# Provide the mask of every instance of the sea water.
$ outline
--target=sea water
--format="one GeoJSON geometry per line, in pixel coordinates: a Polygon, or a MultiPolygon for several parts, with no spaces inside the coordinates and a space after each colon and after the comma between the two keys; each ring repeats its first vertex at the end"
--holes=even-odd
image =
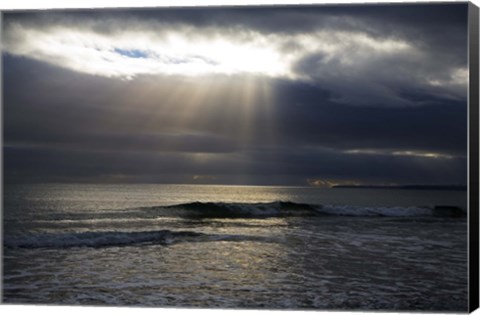
{"type": "Polygon", "coordinates": [[[298,187],[281,187],[135,184],[131,185],[38,184],[34,185],[6,185],[4,189],[3,228],[3,303],[180,307],[351,310],[434,310],[467,311],[467,216],[436,211],[436,206],[452,206],[466,214],[466,191],[452,191],[344,188],[330,189],[298,187]]]}

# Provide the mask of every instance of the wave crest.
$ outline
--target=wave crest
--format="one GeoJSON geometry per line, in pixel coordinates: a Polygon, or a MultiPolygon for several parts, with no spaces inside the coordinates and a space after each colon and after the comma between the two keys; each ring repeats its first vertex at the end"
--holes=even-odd
{"type": "Polygon", "coordinates": [[[4,246],[8,248],[57,248],[80,247],[92,247],[96,248],[112,246],[126,246],[136,244],[156,244],[167,245],[179,238],[191,238],[201,236],[204,234],[187,231],[174,232],[169,230],[160,230],[158,231],[124,232],[112,231],[74,233],[56,234],[47,234],[25,235],[14,237],[9,237],[5,239],[4,246]]]}
{"type": "Polygon", "coordinates": [[[196,218],[256,218],[279,217],[297,217],[320,216],[352,216],[405,217],[429,216],[448,217],[460,217],[465,216],[465,212],[461,208],[453,206],[435,206],[431,207],[427,206],[398,206],[394,207],[380,206],[362,206],[340,205],[318,205],[297,203],[289,201],[276,201],[267,203],[234,203],[212,202],[196,202],[160,207],[147,208],[167,215],[182,216],[196,218]]]}

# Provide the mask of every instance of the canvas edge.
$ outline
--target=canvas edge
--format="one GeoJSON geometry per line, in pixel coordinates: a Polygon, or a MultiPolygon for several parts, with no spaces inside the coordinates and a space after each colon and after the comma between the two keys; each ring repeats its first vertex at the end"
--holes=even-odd
{"type": "Polygon", "coordinates": [[[479,307],[479,210],[479,112],[479,10],[477,6],[470,2],[468,7],[469,47],[469,53],[468,57],[469,61],[469,109],[468,117],[469,131],[469,206],[469,277],[469,312],[472,312],[479,307]]]}
{"type": "Polygon", "coordinates": [[[4,222],[3,218],[4,204],[3,195],[4,197],[4,182],[3,177],[4,163],[4,146],[3,148],[4,140],[4,134],[3,130],[4,124],[3,120],[4,118],[4,99],[3,82],[4,78],[3,67],[3,21],[4,11],[0,9],[0,142],[2,147],[0,153],[0,217],[0,258],[0,304],[3,304],[3,279],[4,272],[3,267],[3,228],[4,222]]]}

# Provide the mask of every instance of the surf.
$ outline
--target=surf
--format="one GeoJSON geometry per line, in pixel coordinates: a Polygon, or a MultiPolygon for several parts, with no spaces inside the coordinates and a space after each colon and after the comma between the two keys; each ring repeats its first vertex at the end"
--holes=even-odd
{"type": "Polygon", "coordinates": [[[400,217],[420,217],[424,216],[435,217],[464,217],[466,214],[464,210],[458,207],[438,205],[434,206],[365,206],[339,205],[321,205],[298,203],[287,201],[278,201],[263,203],[239,203],[217,202],[201,202],[197,201],[195,202],[178,204],[166,206],[145,207],[140,209],[148,211],[155,211],[160,215],[168,215],[193,218],[258,218],[281,217],[335,216],[400,217]]]}

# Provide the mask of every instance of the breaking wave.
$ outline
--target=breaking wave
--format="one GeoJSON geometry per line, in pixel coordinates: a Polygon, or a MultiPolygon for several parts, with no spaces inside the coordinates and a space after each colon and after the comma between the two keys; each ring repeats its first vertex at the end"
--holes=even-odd
{"type": "MultiPolygon", "coordinates": [[[[467,214],[461,208],[452,206],[396,207],[375,207],[340,205],[317,205],[297,203],[286,201],[278,201],[267,203],[232,203],[210,202],[194,202],[175,205],[138,208],[133,212],[128,209],[113,213],[114,217],[104,218],[111,228],[118,218],[125,211],[129,214],[125,220],[125,224],[135,223],[138,217],[131,217],[131,213],[136,213],[142,218],[145,214],[149,218],[166,217],[175,217],[193,219],[222,218],[262,218],[342,216],[363,217],[463,217],[467,214]]],[[[88,247],[98,248],[103,247],[141,245],[168,245],[180,242],[241,241],[268,241],[267,239],[244,235],[205,234],[191,231],[165,230],[123,231],[100,231],[6,235],[4,239],[4,248],[55,248],[88,247]]],[[[58,222],[74,224],[86,218],[71,218],[62,221],[55,218],[49,220],[36,222],[58,222]]]]}
{"type": "Polygon", "coordinates": [[[171,245],[180,242],[205,242],[218,241],[239,242],[243,241],[270,242],[271,240],[265,237],[244,235],[220,234],[208,234],[189,231],[180,231],[160,230],[156,231],[139,231],[135,232],[119,231],[102,231],[88,232],[66,233],[49,233],[11,236],[4,239],[4,248],[22,248],[26,249],[43,248],[61,248],[84,247],[96,248],[147,245],[171,245]]]}
{"type": "Polygon", "coordinates": [[[74,233],[57,234],[52,233],[29,235],[25,235],[13,237],[8,237],[3,241],[6,248],[57,248],[80,247],[95,247],[124,246],[140,244],[157,244],[166,245],[170,244],[179,238],[191,238],[201,236],[204,234],[186,231],[175,232],[168,230],[160,230],[158,231],[124,232],[111,231],[74,233]]]}
{"type": "Polygon", "coordinates": [[[461,217],[467,215],[461,208],[453,206],[415,206],[407,207],[397,206],[393,207],[379,206],[361,206],[339,205],[317,205],[297,203],[286,201],[278,201],[267,203],[233,203],[211,202],[196,202],[167,206],[143,208],[143,209],[156,211],[160,214],[190,217],[197,218],[256,218],[279,217],[333,216],[347,216],[408,217],[427,216],[450,217],[461,217]]]}

